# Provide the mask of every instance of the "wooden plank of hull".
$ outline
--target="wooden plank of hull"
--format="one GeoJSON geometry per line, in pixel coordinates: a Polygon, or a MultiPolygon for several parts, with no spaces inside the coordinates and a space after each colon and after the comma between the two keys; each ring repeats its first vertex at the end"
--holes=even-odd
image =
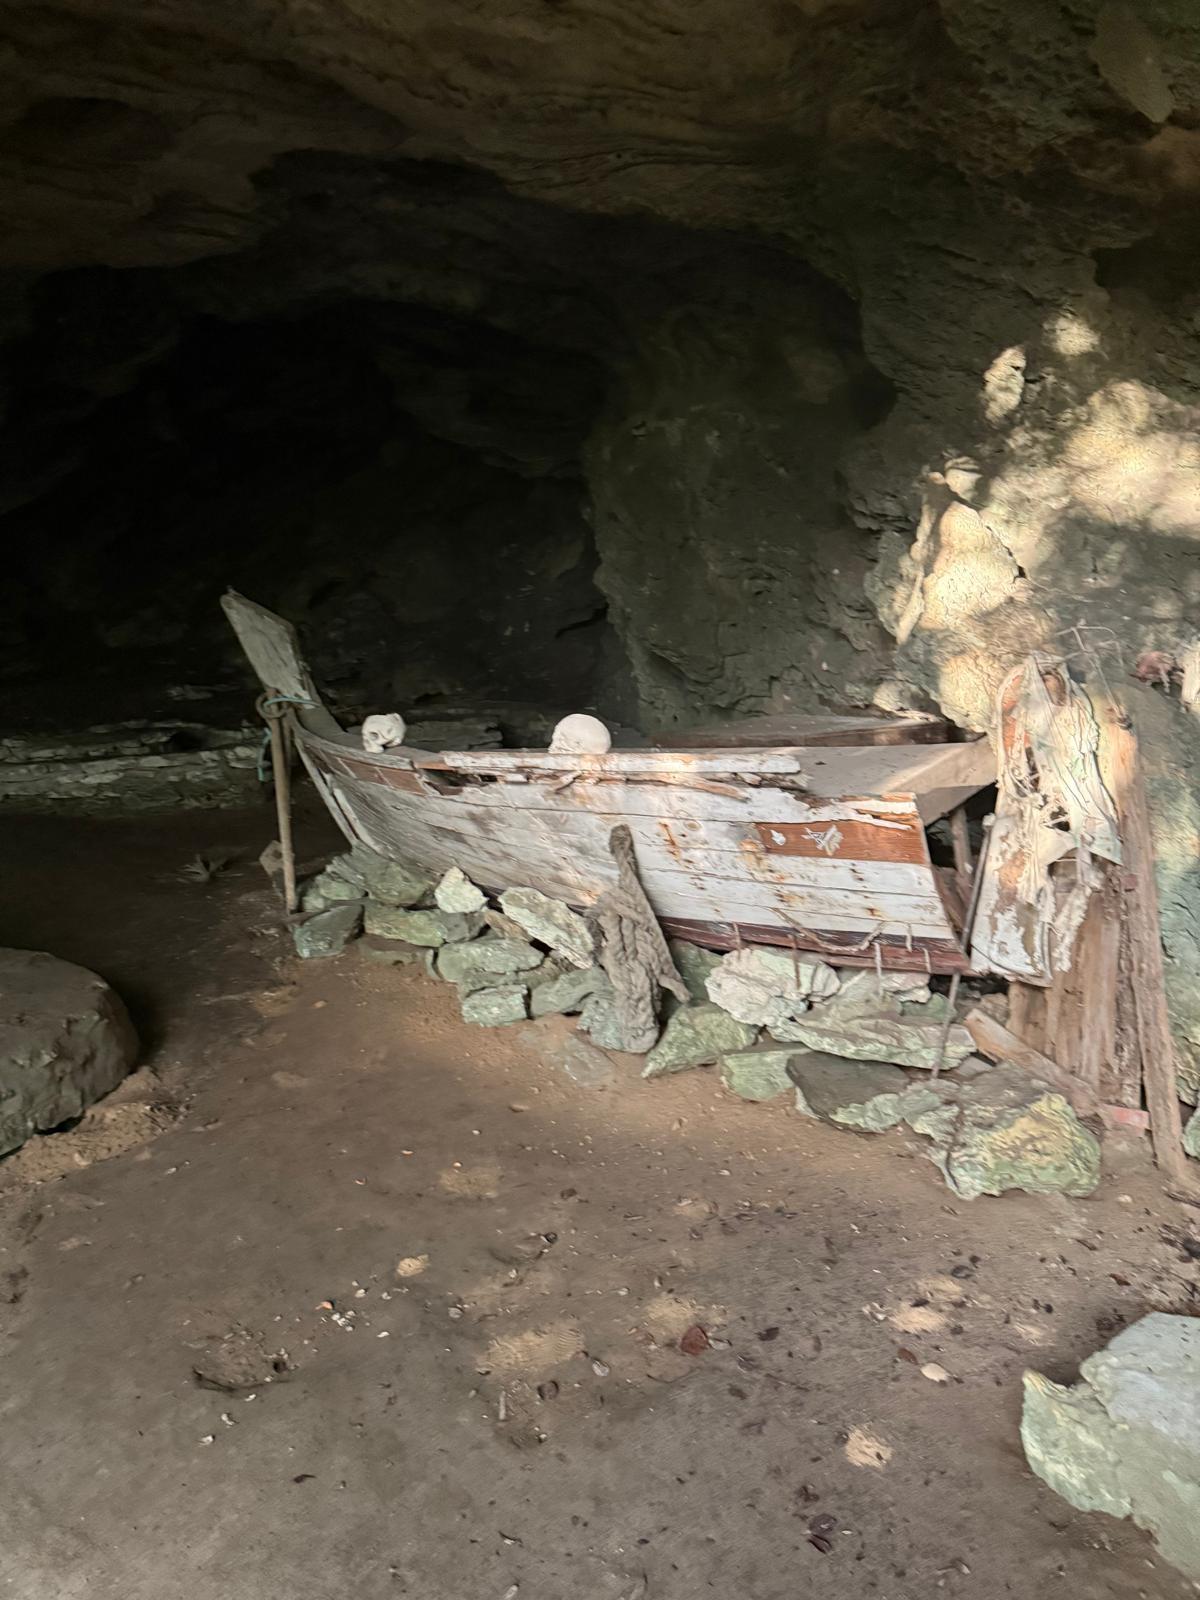
{"type": "MultiPolygon", "coordinates": [[[[850,946],[874,935],[908,949],[915,940],[955,948],[955,934],[927,863],[882,861],[878,865],[813,857],[769,856],[753,828],[690,819],[685,829],[677,821],[631,818],[642,878],[654,908],[664,918],[711,927],[725,924],[768,931],[774,943],[809,942],[814,928],[850,946]],[[706,836],[702,845],[678,840],[680,834],[706,836]]],[[[614,880],[607,836],[623,814],[564,813],[477,806],[474,788],[451,795],[421,796],[341,777],[323,785],[332,809],[339,808],[351,834],[384,851],[407,853],[437,869],[457,863],[489,889],[524,881],[575,904],[588,905],[614,880]]],[[[907,828],[924,848],[924,836],[910,811],[907,828]]],[[[322,779],[320,756],[305,750],[316,777],[322,779]]]]}
{"type": "Polygon", "coordinates": [[[959,945],[954,941],[914,938],[910,941],[893,935],[884,935],[866,945],[834,929],[809,929],[809,938],[772,926],[704,922],[672,917],[662,919],[663,928],[671,935],[717,949],[727,950],[754,943],[789,946],[805,951],[818,953],[835,965],[870,967],[875,965],[875,945],[877,941],[883,967],[888,970],[917,971],[945,974],[969,971],[969,960],[959,945]]]}
{"type": "Polygon", "coordinates": [[[484,750],[440,753],[437,757],[416,763],[424,768],[471,774],[509,774],[515,772],[562,774],[576,772],[599,776],[673,775],[678,777],[739,774],[804,775],[801,752],[790,748],[719,750],[691,750],[675,748],[668,750],[614,750],[601,754],[558,754],[540,750],[484,750]]]}

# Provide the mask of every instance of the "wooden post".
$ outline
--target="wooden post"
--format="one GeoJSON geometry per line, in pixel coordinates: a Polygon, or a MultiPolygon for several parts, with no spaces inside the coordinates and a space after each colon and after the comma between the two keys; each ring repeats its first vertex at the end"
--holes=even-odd
{"type": "Polygon", "coordinates": [[[298,910],[295,860],[291,820],[289,753],[285,726],[286,706],[278,701],[276,691],[270,691],[259,699],[258,710],[268,724],[277,820],[282,859],[285,908],[290,916],[298,910]]]}
{"type": "Polygon", "coordinates": [[[1130,951],[1130,972],[1144,1088],[1157,1164],[1172,1181],[1188,1189],[1192,1182],[1183,1145],[1174,1047],[1166,1001],[1163,960],[1150,814],[1136,736],[1125,713],[1113,705],[1102,733],[1107,749],[1108,776],[1118,809],[1124,858],[1124,911],[1130,951]]]}

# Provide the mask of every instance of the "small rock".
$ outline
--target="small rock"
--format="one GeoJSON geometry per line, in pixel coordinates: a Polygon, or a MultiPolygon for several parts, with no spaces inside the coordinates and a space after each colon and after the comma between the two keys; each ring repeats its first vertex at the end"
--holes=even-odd
{"type": "Polygon", "coordinates": [[[741,1097],[754,1102],[768,1101],[791,1089],[793,1080],[788,1076],[787,1065],[796,1052],[790,1048],[777,1049],[761,1049],[724,1055],[721,1059],[720,1068],[722,1080],[726,1087],[741,1097]]]}
{"type": "Polygon", "coordinates": [[[856,1061],[817,1052],[792,1053],[786,1070],[802,1096],[803,1104],[798,1100],[796,1107],[821,1120],[870,1131],[879,1131],[894,1126],[902,1120],[901,1098],[911,1085],[904,1071],[892,1065],[856,1061]]]}
{"type": "Polygon", "coordinates": [[[507,985],[478,989],[464,996],[461,1002],[461,1012],[464,1021],[480,1026],[495,1026],[526,1020],[528,991],[524,985],[507,985]]]}
{"type": "Polygon", "coordinates": [[[426,947],[439,948],[445,944],[473,939],[483,926],[481,916],[444,912],[436,909],[424,910],[401,909],[371,901],[365,907],[364,924],[368,933],[426,947]]]}
{"type": "Polygon", "coordinates": [[[318,912],[293,928],[293,940],[298,955],[304,959],[326,958],[340,953],[358,931],[362,918],[362,904],[355,901],[318,912]]]}
{"type": "Polygon", "coordinates": [[[668,941],[670,950],[676,969],[684,981],[693,1002],[704,1003],[708,1002],[707,980],[720,964],[721,958],[717,953],[689,941],[674,939],[668,941]]]}
{"type": "Polygon", "coordinates": [[[555,1014],[570,1014],[582,1010],[584,1004],[592,995],[610,992],[610,985],[601,968],[593,966],[583,969],[573,968],[552,978],[533,989],[531,997],[531,1016],[539,1017],[555,1014]]]}
{"type": "Polygon", "coordinates": [[[330,870],[326,869],[311,880],[301,892],[301,909],[306,912],[316,912],[326,910],[336,905],[348,903],[361,903],[365,896],[364,889],[330,870]]]}
{"type": "Polygon", "coordinates": [[[485,937],[468,942],[448,945],[437,956],[437,972],[440,977],[468,989],[491,986],[499,979],[536,969],[544,959],[542,953],[526,941],[489,937],[485,937]]]}
{"type": "Polygon", "coordinates": [[[402,941],[382,938],[372,935],[366,935],[356,941],[355,949],[362,958],[382,965],[401,966],[423,961],[428,952],[425,948],[402,941]]]}
{"type": "Polygon", "coordinates": [[[671,1016],[659,1041],[647,1055],[642,1076],[650,1078],[714,1061],[727,1053],[746,1049],[755,1042],[759,1029],[734,1018],[716,1004],[706,1004],[682,1007],[671,1016]]]}
{"type": "Polygon", "coordinates": [[[839,981],[835,971],[822,961],[762,946],[747,946],[724,955],[707,980],[707,997],[740,1021],[773,1028],[805,1010],[811,998],[829,995],[836,991],[839,981]]]}
{"type": "Polygon", "coordinates": [[[942,1366],[935,1362],[929,1362],[920,1367],[921,1374],[927,1379],[939,1384],[948,1384],[951,1380],[951,1374],[942,1366]]]}
{"type": "MultiPolygon", "coordinates": [[[[865,1061],[879,1061],[931,1070],[937,1058],[947,1003],[944,996],[936,996],[915,1007],[887,996],[881,1001],[839,1007],[836,1002],[815,1006],[809,1012],[771,1024],[771,1035],[781,1042],[803,1043],[813,1051],[865,1061]]],[[[946,1038],[943,1060],[948,1069],[967,1057],[975,1047],[965,1027],[953,1023],[946,1038]]]]}
{"type": "Polygon", "coordinates": [[[567,1076],[578,1086],[589,1088],[602,1087],[611,1082],[615,1075],[613,1063],[604,1051],[575,1034],[563,1046],[562,1066],[567,1076]]]}
{"type": "Polygon", "coordinates": [[[0,949],[0,1155],[18,1148],[34,1131],[46,1131],[80,1115],[88,1105],[117,1087],[132,1068],[138,1051],[138,1039],[121,999],[97,974],[42,952],[0,949]]]}
{"type": "Polygon", "coordinates": [[[1196,1426],[1200,1391],[1200,1320],[1153,1312],[1118,1334],[1107,1347],[1083,1361],[1078,1384],[1065,1388],[1036,1372],[1025,1372],[1021,1437],[1030,1468],[1075,1508],[1131,1518],[1152,1533],[1163,1557],[1192,1579],[1200,1581],[1200,1523],[1197,1486],[1200,1482],[1200,1427],[1196,1426]]]}
{"type": "Polygon", "coordinates": [[[350,865],[343,867],[344,857],[330,865],[340,871],[352,871],[361,882],[370,898],[381,905],[402,908],[416,907],[431,897],[435,882],[434,874],[414,863],[382,857],[362,846],[356,844],[350,853],[350,865]]]}
{"type": "Polygon", "coordinates": [[[500,896],[500,903],[504,913],[518,923],[528,935],[564,957],[576,967],[585,968],[593,964],[594,956],[594,940],[592,930],[586,920],[563,903],[527,886],[508,890],[500,896]]]}
{"type": "Polygon", "coordinates": [[[262,1335],[243,1329],[235,1329],[227,1335],[207,1337],[192,1347],[197,1353],[193,1363],[193,1372],[202,1386],[227,1392],[255,1390],[292,1370],[292,1363],[285,1349],[268,1349],[262,1335]]]}
{"type": "Polygon", "coordinates": [[[623,1051],[625,1047],[624,1037],[617,1017],[611,988],[606,988],[591,995],[582,1005],[578,1027],[583,1032],[589,1035],[596,1044],[607,1050],[623,1051]]]}
{"type": "Polygon", "coordinates": [[[433,892],[436,907],[446,912],[467,914],[481,912],[486,904],[486,896],[458,867],[451,867],[443,876],[433,892]]]}

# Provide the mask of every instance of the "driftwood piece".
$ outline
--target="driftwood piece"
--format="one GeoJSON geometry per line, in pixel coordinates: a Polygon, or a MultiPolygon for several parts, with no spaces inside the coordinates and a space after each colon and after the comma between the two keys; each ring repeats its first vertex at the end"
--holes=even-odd
{"type": "Polygon", "coordinates": [[[658,1015],[661,989],[669,990],[685,1005],[690,994],[672,959],[667,941],[638,877],[632,832],[626,824],[612,828],[608,845],[617,867],[618,883],[601,896],[590,914],[599,931],[599,960],[613,987],[616,1019],[624,1050],[643,1054],[653,1048],[659,1034],[658,1015]]]}
{"type": "Polygon", "coordinates": [[[1121,825],[1125,871],[1124,913],[1129,943],[1131,984],[1145,1095],[1157,1165],[1177,1186],[1190,1189],[1192,1182],[1183,1146],[1175,1051],[1166,1001],[1158,899],[1149,808],[1137,740],[1127,718],[1117,707],[1112,709],[1105,730],[1106,752],[1121,825]]]}
{"type": "Polygon", "coordinates": [[[1041,1052],[1029,1045],[985,1012],[975,1008],[965,1017],[965,1025],[980,1053],[996,1061],[1010,1061],[1048,1084],[1062,1094],[1080,1115],[1097,1114],[1100,1108],[1099,1098],[1093,1089],[1072,1076],[1041,1052]]]}

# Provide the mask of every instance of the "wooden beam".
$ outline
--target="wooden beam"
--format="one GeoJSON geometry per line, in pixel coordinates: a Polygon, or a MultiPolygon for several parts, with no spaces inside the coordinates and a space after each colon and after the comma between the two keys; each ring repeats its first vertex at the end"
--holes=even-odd
{"type": "Polygon", "coordinates": [[[1149,1111],[1156,1163],[1179,1188],[1192,1189],[1188,1159],[1183,1148],[1174,1043],[1167,1009],[1159,911],[1149,808],[1137,739],[1126,713],[1110,705],[1103,730],[1110,780],[1119,813],[1124,860],[1124,916],[1129,940],[1130,972],[1146,1102],[1149,1111]]]}
{"type": "Polygon", "coordinates": [[[1064,1096],[1081,1116],[1099,1113],[1100,1103],[1094,1089],[1068,1074],[1055,1062],[1022,1040],[985,1012],[975,1008],[965,1017],[965,1025],[980,1053],[996,1061],[1009,1061],[1041,1079],[1064,1096]]]}

